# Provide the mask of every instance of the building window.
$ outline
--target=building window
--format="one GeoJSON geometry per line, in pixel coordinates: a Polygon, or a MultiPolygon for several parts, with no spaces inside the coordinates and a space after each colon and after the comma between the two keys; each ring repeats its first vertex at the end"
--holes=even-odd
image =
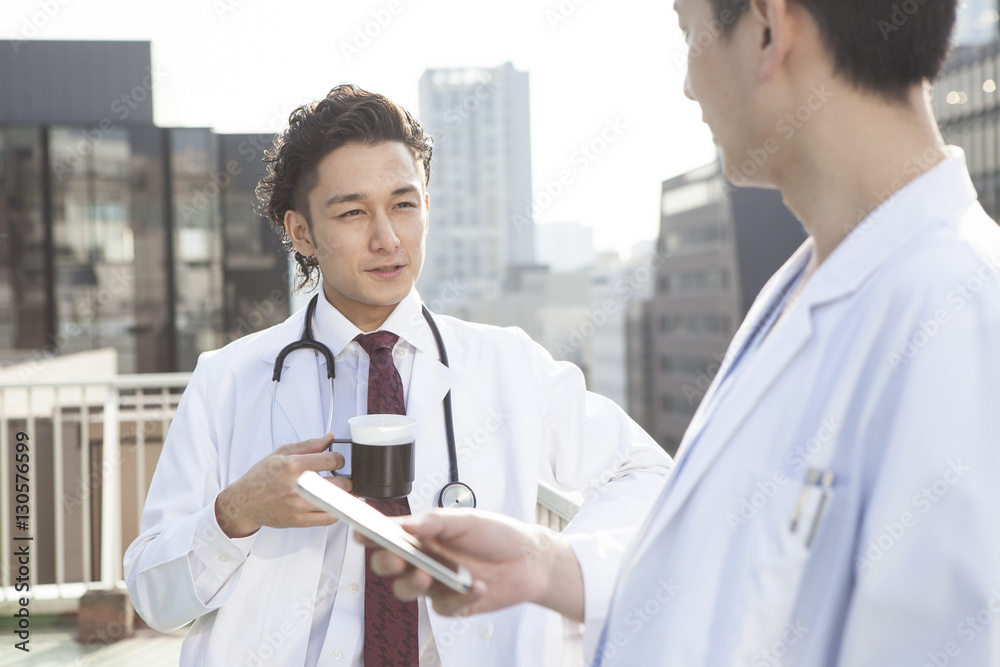
{"type": "Polygon", "coordinates": [[[666,355],[661,357],[661,371],[665,373],[670,373],[673,369],[672,358],[666,355]]]}

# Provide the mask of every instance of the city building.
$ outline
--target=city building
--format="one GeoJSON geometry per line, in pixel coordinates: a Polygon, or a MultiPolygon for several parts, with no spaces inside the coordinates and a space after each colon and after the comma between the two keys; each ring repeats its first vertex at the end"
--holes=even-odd
{"type": "Polygon", "coordinates": [[[779,191],[728,186],[718,162],[668,180],[663,183],[661,225],[655,267],[654,293],[648,302],[628,310],[629,412],[670,453],[675,452],[694,413],[715,373],[733,335],[765,282],[806,238],[802,225],[783,204],[779,191]]]}
{"type": "MultiPolygon", "coordinates": [[[[984,209],[995,220],[1000,219],[1000,102],[998,90],[1000,83],[1000,41],[998,35],[997,0],[969,0],[959,13],[958,43],[934,89],[932,99],[933,109],[946,142],[961,147],[965,152],[970,174],[984,209]]],[[[915,161],[929,161],[937,155],[915,156],[915,161]]]]}
{"type": "Polygon", "coordinates": [[[427,241],[427,257],[419,285],[424,299],[433,299],[455,281],[463,286],[463,301],[498,296],[514,277],[512,271],[517,267],[534,264],[534,228],[532,212],[528,73],[516,71],[509,62],[496,69],[427,69],[420,81],[420,116],[423,127],[435,138],[430,187],[432,221],[427,241]]]}
{"type": "Polygon", "coordinates": [[[106,347],[117,349],[120,373],[192,370],[200,352],[219,347],[234,338],[283,320],[288,314],[288,265],[276,237],[253,209],[254,187],[264,168],[261,156],[272,139],[265,135],[219,135],[205,128],[161,128],[154,125],[152,100],[159,73],[152,67],[149,42],[28,42],[0,42],[0,170],[0,359],[10,362],[106,347]]]}
{"type": "Polygon", "coordinates": [[[628,386],[628,355],[629,315],[634,305],[646,302],[653,296],[656,273],[661,259],[655,254],[655,244],[634,253],[628,261],[622,261],[616,253],[611,257],[603,256],[591,273],[591,306],[588,320],[581,328],[581,334],[587,334],[590,349],[589,360],[588,388],[611,399],[636,418],[632,408],[641,408],[641,403],[633,405],[628,386]]]}

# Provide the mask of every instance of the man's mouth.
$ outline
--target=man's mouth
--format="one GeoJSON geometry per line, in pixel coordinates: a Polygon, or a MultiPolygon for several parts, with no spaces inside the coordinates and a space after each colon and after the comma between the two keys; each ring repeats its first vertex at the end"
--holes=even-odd
{"type": "Polygon", "coordinates": [[[370,270],[372,271],[382,273],[390,273],[398,270],[404,267],[401,265],[391,265],[393,266],[380,267],[370,270]]]}

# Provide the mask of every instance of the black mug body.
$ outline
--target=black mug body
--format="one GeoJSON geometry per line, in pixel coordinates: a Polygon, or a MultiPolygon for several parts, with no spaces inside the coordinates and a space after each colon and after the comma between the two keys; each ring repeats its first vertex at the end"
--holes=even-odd
{"type": "Polygon", "coordinates": [[[405,497],[411,492],[415,474],[415,464],[413,454],[413,442],[394,445],[372,445],[353,442],[351,467],[352,493],[358,497],[370,499],[387,499],[405,497]]]}

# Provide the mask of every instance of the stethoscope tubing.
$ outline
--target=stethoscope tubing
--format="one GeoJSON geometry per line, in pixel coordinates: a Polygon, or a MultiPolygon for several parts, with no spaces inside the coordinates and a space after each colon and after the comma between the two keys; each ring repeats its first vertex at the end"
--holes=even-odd
{"type": "MultiPolygon", "coordinates": [[[[312,322],[318,302],[319,293],[312,297],[307,307],[303,334],[300,339],[285,346],[276,357],[272,374],[273,386],[270,410],[270,425],[272,448],[276,448],[274,428],[274,417],[277,389],[285,359],[290,353],[302,349],[310,349],[324,356],[327,363],[327,374],[331,384],[331,402],[333,397],[335,375],[334,356],[328,347],[314,338],[312,331],[312,322]]],[[[476,497],[469,486],[459,481],[456,438],[455,437],[451,393],[450,388],[443,400],[443,409],[450,470],[450,481],[442,490],[439,496],[439,506],[443,506],[445,493],[453,486],[458,492],[467,492],[472,502],[464,506],[476,507],[476,497]]],[[[439,359],[446,368],[450,368],[446,347],[436,322],[428,309],[422,305],[422,314],[432,332],[438,349],[439,359]]],[[[351,443],[351,439],[335,439],[332,443],[351,443]]],[[[330,419],[332,423],[332,408],[330,419]]]]}

